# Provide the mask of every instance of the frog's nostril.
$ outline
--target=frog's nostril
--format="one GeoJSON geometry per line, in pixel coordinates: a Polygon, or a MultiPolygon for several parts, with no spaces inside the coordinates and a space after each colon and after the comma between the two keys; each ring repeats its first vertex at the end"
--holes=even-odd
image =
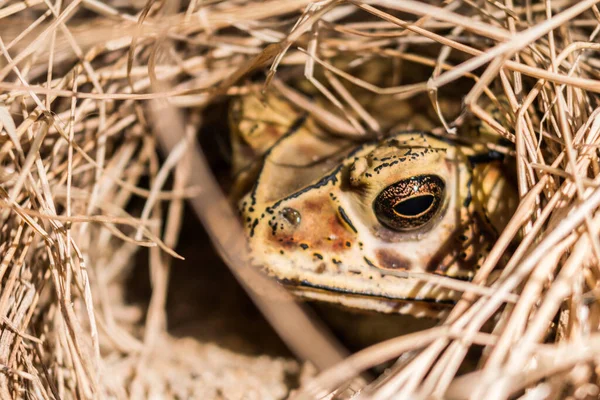
{"type": "Polygon", "coordinates": [[[281,210],[281,214],[286,221],[292,225],[295,226],[299,225],[301,221],[301,216],[300,212],[293,208],[287,207],[281,210]]]}

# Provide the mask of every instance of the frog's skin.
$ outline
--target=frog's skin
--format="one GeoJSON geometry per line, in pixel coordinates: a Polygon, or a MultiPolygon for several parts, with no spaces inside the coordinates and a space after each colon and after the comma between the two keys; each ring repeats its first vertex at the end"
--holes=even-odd
{"type": "Polygon", "coordinates": [[[470,148],[420,132],[400,132],[378,141],[362,143],[330,135],[274,95],[261,99],[250,95],[235,101],[229,118],[233,133],[234,165],[238,178],[238,189],[251,187],[239,202],[253,265],[260,267],[295,293],[305,298],[335,303],[349,307],[391,313],[409,313],[416,316],[438,316],[458,299],[460,292],[418,279],[417,274],[427,273],[464,280],[472,278],[510,216],[516,203],[516,192],[503,172],[500,162],[476,153],[470,148]]]}

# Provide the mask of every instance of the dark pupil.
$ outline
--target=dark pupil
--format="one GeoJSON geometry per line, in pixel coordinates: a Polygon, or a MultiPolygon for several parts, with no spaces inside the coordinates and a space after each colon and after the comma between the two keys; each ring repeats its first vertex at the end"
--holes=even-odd
{"type": "Polygon", "coordinates": [[[439,213],[444,202],[445,194],[445,182],[438,175],[418,175],[407,179],[401,180],[388,186],[379,193],[373,203],[373,210],[379,222],[390,229],[397,231],[406,231],[421,228],[434,219],[439,213]]]}
{"type": "Polygon", "coordinates": [[[433,195],[427,194],[410,198],[406,200],[402,201],[393,207],[394,211],[399,214],[404,216],[411,217],[417,216],[428,210],[433,204],[435,199],[433,195]]]}

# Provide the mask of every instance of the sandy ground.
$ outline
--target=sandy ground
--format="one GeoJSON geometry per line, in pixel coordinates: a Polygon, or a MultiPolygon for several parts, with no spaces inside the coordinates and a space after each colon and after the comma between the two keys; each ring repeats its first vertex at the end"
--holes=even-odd
{"type": "MultiPolygon", "coordinates": [[[[156,398],[161,398],[165,392],[179,398],[214,399],[278,399],[286,397],[290,389],[297,387],[302,367],[266,322],[212,248],[206,234],[190,209],[177,250],[186,260],[173,263],[167,308],[169,336],[164,338],[164,345],[157,348],[145,373],[157,374],[156,382],[161,382],[154,390],[156,398]]],[[[151,292],[148,277],[144,252],[140,252],[139,266],[133,273],[129,285],[130,302],[145,307],[151,292]]],[[[153,396],[152,389],[146,391],[144,395],[153,396]]]]}

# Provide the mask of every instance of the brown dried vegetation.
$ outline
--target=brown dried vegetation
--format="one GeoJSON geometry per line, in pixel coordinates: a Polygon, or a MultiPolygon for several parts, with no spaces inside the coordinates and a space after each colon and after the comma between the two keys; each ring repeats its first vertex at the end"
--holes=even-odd
{"type": "MultiPolygon", "coordinates": [[[[150,397],[242,398],[249,371],[277,368],[262,358],[240,360],[236,354],[218,353],[232,362],[224,366],[209,362],[211,346],[174,340],[165,330],[167,287],[183,218],[184,201],[189,200],[224,259],[277,332],[299,359],[311,361],[320,372],[305,379],[292,398],[417,399],[596,398],[599,393],[600,166],[597,153],[600,142],[599,59],[600,11],[593,0],[502,1],[472,0],[435,2],[373,0],[163,1],[0,1],[0,398],[145,398],[150,397]],[[450,282],[426,272],[414,277],[455,287],[465,295],[438,327],[391,339],[347,357],[335,340],[279,287],[246,265],[242,231],[195,143],[205,108],[246,91],[275,89],[335,134],[359,137],[388,129],[386,109],[370,110],[355,94],[369,96],[373,105],[385,98],[410,103],[422,98],[437,122],[427,127],[439,134],[453,134],[474,117],[511,142],[505,146],[487,144],[493,149],[514,155],[521,205],[472,282],[450,282]],[[133,256],[147,246],[152,293],[147,310],[128,304],[125,281],[132,274],[133,256]],[[246,372],[221,380],[227,389],[206,389],[208,379],[189,378],[189,369],[232,368],[246,364],[246,372]],[[382,87],[358,70],[375,59],[391,63],[395,72],[382,87]],[[390,360],[398,362],[370,384],[356,378],[365,370],[390,360]],[[457,377],[458,370],[471,348],[481,349],[476,367],[457,377]],[[497,280],[487,278],[514,242],[519,244],[497,280]],[[313,104],[291,87],[299,81],[325,100],[313,104]],[[190,361],[191,353],[206,355],[190,361]]],[[[262,380],[252,393],[255,398],[284,397],[287,390],[281,372],[269,390],[262,380]]],[[[425,124],[414,115],[425,111],[413,108],[406,126],[425,124]]],[[[295,371],[292,360],[278,371],[295,371]]]]}

